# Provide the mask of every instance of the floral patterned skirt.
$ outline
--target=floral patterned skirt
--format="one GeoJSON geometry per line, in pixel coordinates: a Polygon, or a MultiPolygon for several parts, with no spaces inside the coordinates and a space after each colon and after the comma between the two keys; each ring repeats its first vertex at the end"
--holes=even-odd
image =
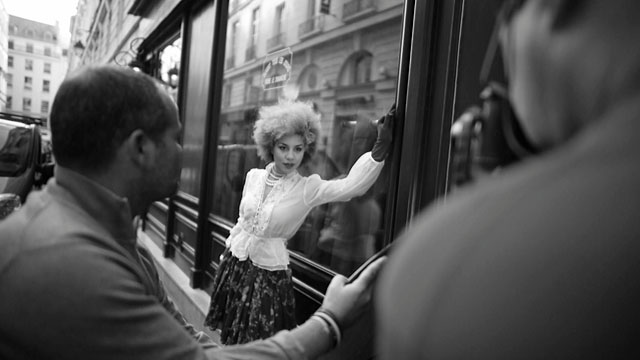
{"type": "Polygon", "coordinates": [[[222,343],[226,345],[246,343],[255,340],[268,338],[281,330],[293,328],[297,325],[295,319],[295,302],[290,269],[284,270],[269,271],[255,266],[250,260],[242,261],[231,255],[230,251],[226,249],[214,280],[209,312],[205,320],[205,325],[213,330],[221,329],[220,339],[222,343]]]}

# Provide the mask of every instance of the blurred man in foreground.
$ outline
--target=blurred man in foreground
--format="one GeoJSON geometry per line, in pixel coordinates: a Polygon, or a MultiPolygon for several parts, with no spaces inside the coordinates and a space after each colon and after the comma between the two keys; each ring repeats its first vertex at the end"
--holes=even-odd
{"type": "Polygon", "coordinates": [[[639,358],[640,290],[640,135],[640,2],[636,0],[531,0],[527,1],[505,1],[500,36],[510,87],[510,98],[527,136],[544,154],[508,170],[498,177],[450,197],[446,205],[427,210],[401,238],[380,280],[377,293],[378,341],[381,359],[534,359],[639,358]]]}

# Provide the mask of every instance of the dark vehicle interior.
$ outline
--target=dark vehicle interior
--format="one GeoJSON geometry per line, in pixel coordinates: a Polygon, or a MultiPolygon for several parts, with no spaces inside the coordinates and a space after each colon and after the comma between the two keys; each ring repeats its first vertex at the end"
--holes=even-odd
{"type": "Polygon", "coordinates": [[[44,155],[41,151],[41,137],[39,125],[0,119],[0,220],[11,213],[23,203],[31,190],[44,184],[52,176],[51,165],[44,163],[44,155]]]}

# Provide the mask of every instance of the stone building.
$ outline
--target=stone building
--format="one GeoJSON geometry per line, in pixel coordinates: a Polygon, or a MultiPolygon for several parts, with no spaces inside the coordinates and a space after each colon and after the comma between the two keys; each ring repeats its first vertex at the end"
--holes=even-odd
{"type": "Polygon", "coordinates": [[[33,117],[47,119],[55,92],[67,73],[67,48],[62,46],[59,36],[60,28],[56,25],[51,25],[9,15],[7,74],[7,112],[33,117]]]}
{"type": "Polygon", "coordinates": [[[8,44],[8,34],[9,16],[4,5],[3,0],[0,0],[0,112],[6,111],[7,91],[7,74],[8,44]]]}

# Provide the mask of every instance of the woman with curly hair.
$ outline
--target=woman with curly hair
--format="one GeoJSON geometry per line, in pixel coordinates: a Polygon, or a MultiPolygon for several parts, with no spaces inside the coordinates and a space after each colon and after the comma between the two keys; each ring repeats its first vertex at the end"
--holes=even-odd
{"type": "Polygon", "coordinates": [[[306,177],[299,174],[297,169],[315,155],[320,131],[320,116],[309,103],[286,101],[272,106],[262,107],[255,125],[253,137],[258,149],[259,156],[268,164],[265,169],[252,169],[247,173],[239,209],[239,218],[226,241],[226,248],[215,276],[209,311],[204,324],[210,328],[221,330],[220,339],[223,344],[239,344],[269,337],[278,331],[295,327],[295,303],[288,251],[285,244],[297,231],[313,207],[329,202],[344,201],[363,194],[374,184],[384,165],[384,160],[391,146],[392,120],[395,114],[394,108],[378,122],[378,137],[372,151],[362,155],[352,167],[346,177],[336,180],[323,180],[316,174],[306,177]]]}

